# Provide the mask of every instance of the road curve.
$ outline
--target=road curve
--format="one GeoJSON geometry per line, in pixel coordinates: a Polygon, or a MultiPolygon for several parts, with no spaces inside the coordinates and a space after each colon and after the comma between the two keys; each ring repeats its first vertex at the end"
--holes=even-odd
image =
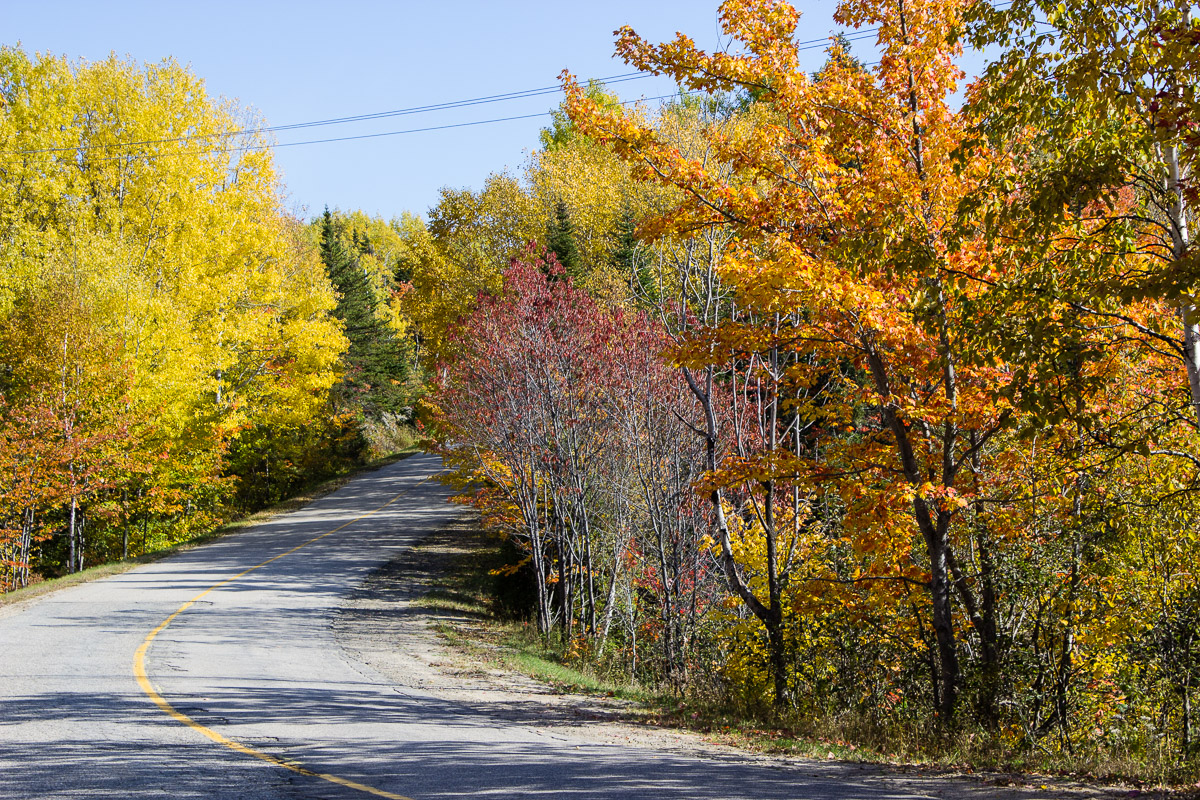
{"type": "Polygon", "coordinates": [[[961,784],[930,783],[922,792],[872,772],[825,764],[766,765],[737,757],[704,759],[658,751],[576,741],[551,729],[504,720],[483,709],[441,700],[395,683],[347,655],[335,641],[330,626],[339,604],[377,568],[458,514],[441,484],[429,479],[441,468],[438,459],[422,454],[365,475],[297,512],[118,576],[67,589],[0,614],[0,798],[397,798],[524,797],[594,799],[686,798],[693,800],[816,798],[871,800],[974,794],[961,784]]]}

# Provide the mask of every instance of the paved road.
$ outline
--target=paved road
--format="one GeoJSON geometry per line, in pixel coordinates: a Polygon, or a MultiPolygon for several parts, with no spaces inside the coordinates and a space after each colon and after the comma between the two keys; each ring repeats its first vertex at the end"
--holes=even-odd
{"type": "Polygon", "coordinates": [[[945,787],[919,792],[850,768],[821,765],[778,768],[735,758],[702,759],[619,746],[579,743],[554,732],[489,716],[488,712],[397,687],[371,668],[351,660],[332,638],[331,619],[340,602],[373,570],[449,520],[458,510],[445,502],[448,490],[428,478],[440,467],[436,457],[416,456],[367,475],[293,514],[115,577],[64,590],[0,617],[0,798],[406,798],[527,797],[587,799],[684,798],[691,800],[750,798],[911,798],[943,794],[945,787]],[[144,651],[145,682],[159,705],[137,680],[137,653],[160,624],[188,601],[220,583],[162,628],[144,651]]]}

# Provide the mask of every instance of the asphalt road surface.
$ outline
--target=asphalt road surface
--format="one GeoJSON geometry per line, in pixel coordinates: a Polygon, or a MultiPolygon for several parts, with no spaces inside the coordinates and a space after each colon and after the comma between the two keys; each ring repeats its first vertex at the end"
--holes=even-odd
{"type": "Polygon", "coordinates": [[[608,799],[854,798],[860,800],[974,795],[937,782],[921,788],[835,764],[765,764],[737,757],[700,758],[649,749],[590,743],[398,686],[339,647],[330,629],[338,605],[374,570],[450,520],[459,510],[446,502],[448,490],[430,478],[441,466],[435,457],[420,455],[359,477],[342,489],[295,513],[114,577],[60,591],[0,613],[0,798],[458,798],[462,797],[608,799]]]}

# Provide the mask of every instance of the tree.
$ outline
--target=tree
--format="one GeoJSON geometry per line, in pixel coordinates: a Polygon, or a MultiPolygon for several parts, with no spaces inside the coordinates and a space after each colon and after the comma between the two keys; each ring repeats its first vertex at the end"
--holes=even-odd
{"type": "MultiPolygon", "coordinates": [[[[568,79],[568,108],[578,128],[634,162],[643,176],[676,186],[687,196],[659,230],[676,235],[707,226],[728,226],[737,238],[717,268],[741,312],[692,344],[683,363],[702,365],[721,355],[748,365],[745,381],[735,392],[756,428],[739,430],[735,441],[748,443],[738,457],[709,465],[717,532],[731,586],[775,638],[776,702],[784,702],[780,566],[769,565],[766,598],[756,595],[738,571],[732,542],[736,528],[751,521],[765,541],[768,561],[775,561],[783,497],[798,489],[804,514],[812,488],[831,482],[849,505],[843,528],[860,559],[849,581],[871,587],[877,603],[911,603],[910,586],[922,590],[921,617],[928,613],[934,702],[945,721],[955,714],[963,681],[955,605],[961,602],[987,671],[998,660],[995,612],[985,601],[995,589],[987,565],[994,539],[964,517],[970,494],[963,475],[982,469],[1013,417],[1011,377],[1004,367],[972,361],[974,321],[963,312],[1000,267],[958,233],[959,202],[988,165],[983,159],[960,165],[954,157],[969,128],[948,104],[961,74],[953,65],[954,37],[963,9],[956,3],[843,2],[834,17],[842,24],[876,26],[884,59],[872,72],[839,55],[837,45],[818,78],[799,70],[793,36],[799,15],[784,2],[733,2],[721,6],[722,25],[746,50],[705,54],[684,37],[665,45],[651,45],[627,28],[620,30],[617,51],[635,68],[669,74],[691,91],[755,89],[763,93],[749,111],[756,123],[741,136],[710,130],[716,162],[730,169],[723,175],[710,163],[686,158],[642,124],[596,106],[568,79]],[[725,491],[739,485],[749,494],[752,516],[727,522],[725,491]],[[963,567],[968,553],[985,554],[970,572],[963,567]],[[864,436],[829,436],[856,424],[864,436]]],[[[792,514],[786,525],[803,530],[802,517],[792,514]]],[[[701,402],[711,389],[696,382],[701,402]]]]}
{"type": "Polygon", "coordinates": [[[553,629],[602,651],[616,623],[628,618],[625,643],[636,654],[639,619],[637,591],[654,597],[655,628],[662,632],[661,662],[663,674],[676,678],[684,672],[687,631],[703,576],[698,504],[689,499],[691,480],[699,474],[696,448],[679,416],[688,393],[677,375],[658,355],[665,342],[662,330],[643,316],[604,309],[573,284],[553,258],[530,249],[525,260],[514,260],[499,296],[483,298],[463,323],[456,342],[457,357],[440,368],[442,379],[432,398],[445,457],[464,484],[483,484],[474,498],[489,520],[519,543],[533,570],[538,629],[548,636],[553,629]]]}
{"type": "Polygon", "coordinates": [[[366,234],[360,239],[357,229],[351,230],[351,245],[348,249],[342,241],[344,234],[327,208],[321,220],[320,243],[321,258],[331,283],[339,296],[333,315],[341,321],[349,346],[343,358],[345,374],[333,393],[343,408],[358,409],[373,417],[399,412],[409,404],[409,396],[406,387],[410,371],[405,344],[387,318],[389,309],[360,260],[372,254],[370,240],[366,234]]]}
{"type": "Polygon", "coordinates": [[[51,462],[62,475],[44,484],[67,486],[65,499],[51,492],[29,516],[49,534],[29,569],[53,573],[55,560],[72,570],[128,550],[130,525],[139,525],[143,546],[164,545],[224,518],[231,482],[228,448],[245,430],[298,424],[323,411],[345,341],[329,313],[336,303],[314,248],[304,241],[302,227],[284,212],[269,149],[252,116],[207,95],[197,77],[172,61],[148,65],[112,58],[93,63],[29,56],[15,47],[0,49],[0,168],[7,177],[0,189],[0,253],[8,266],[0,277],[0,369],[7,430],[21,439],[51,415],[59,422],[51,462]]]}
{"type": "Polygon", "coordinates": [[[546,245],[555,256],[567,276],[577,279],[584,268],[575,239],[575,232],[566,204],[560,199],[554,204],[554,216],[548,227],[546,245]]]}
{"type": "MultiPolygon", "coordinates": [[[[1040,293],[1077,313],[1126,327],[1155,348],[1164,348],[1184,364],[1193,424],[1200,424],[1200,320],[1195,299],[1200,278],[1193,239],[1198,195],[1194,179],[1200,133],[1195,91],[1200,72],[1200,23],[1192,3],[1151,0],[1097,4],[1081,2],[1051,3],[1021,0],[1002,10],[979,4],[973,16],[972,39],[978,46],[1002,45],[1002,51],[972,101],[984,141],[1001,142],[1019,154],[1009,170],[996,173],[995,184],[1007,189],[989,215],[1001,237],[1019,227],[1010,245],[1025,251],[1030,268],[1021,285],[1026,296],[1040,293]],[[1159,301],[1174,320],[1154,310],[1147,316],[1143,300],[1159,301]],[[1047,264],[1055,275],[1033,266],[1047,264]]],[[[1040,323],[1028,316],[1026,322],[1045,328],[1051,314],[1043,314],[1040,323]]]]}
{"type": "Polygon", "coordinates": [[[637,236],[637,223],[632,209],[627,207],[622,210],[617,229],[617,243],[613,253],[614,264],[620,272],[628,276],[631,297],[635,298],[636,302],[647,307],[654,308],[660,304],[662,288],[656,281],[644,247],[637,236]]]}

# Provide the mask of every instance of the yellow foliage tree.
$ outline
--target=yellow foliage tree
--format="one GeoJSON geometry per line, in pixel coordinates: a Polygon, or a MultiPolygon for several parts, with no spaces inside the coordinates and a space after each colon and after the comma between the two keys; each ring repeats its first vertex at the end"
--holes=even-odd
{"type": "MultiPolygon", "coordinates": [[[[51,304],[44,312],[55,316],[86,308],[91,335],[111,345],[110,359],[128,375],[124,400],[133,415],[154,419],[153,433],[142,445],[160,454],[151,482],[207,495],[228,443],[242,431],[260,425],[297,426],[323,412],[327,389],[335,381],[345,340],[329,313],[336,299],[301,225],[285,213],[269,146],[251,114],[209,97],[200,79],[173,61],[144,65],[114,57],[95,63],[73,63],[51,56],[31,57],[16,47],[0,51],[0,256],[9,267],[0,278],[0,321],[46,297],[71,296],[72,304],[51,304]]],[[[1,389],[11,407],[39,383],[38,342],[9,336],[0,357],[11,379],[1,389]]],[[[105,365],[69,357],[54,369],[87,372],[105,365]]]]}

